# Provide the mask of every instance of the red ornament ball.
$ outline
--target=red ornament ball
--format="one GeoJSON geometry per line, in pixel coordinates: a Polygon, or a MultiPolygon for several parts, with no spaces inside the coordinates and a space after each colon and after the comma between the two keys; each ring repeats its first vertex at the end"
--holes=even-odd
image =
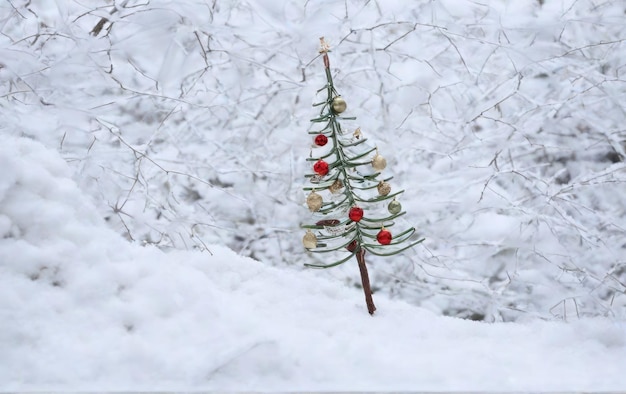
{"type": "Polygon", "coordinates": [[[328,162],[327,164],[324,160],[319,160],[314,164],[313,169],[316,173],[323,176],[327,174],[328,174],[329,170],[328,162]]]}
{"type": "Polygon", "coordinates": [[[392,234],[387,230],[383,228],[377,235],[377,240],[380,244],[385,245],[387,245],[391,243],[392,238],[392,234]]]}
{"type": "Polygon", "coordinates": [[[355,206],[349,210],[349,217],[352,221],[357,222],[359,222],[362,218],[364,213],[362,208],[355,206]]]}
{"type": "Polygon", "coordinates": [[[321,134],[316,136],[314,141],[317,146],[324,146],[327,144],[328,140],[328,139],[325,135],[321,134]]]}

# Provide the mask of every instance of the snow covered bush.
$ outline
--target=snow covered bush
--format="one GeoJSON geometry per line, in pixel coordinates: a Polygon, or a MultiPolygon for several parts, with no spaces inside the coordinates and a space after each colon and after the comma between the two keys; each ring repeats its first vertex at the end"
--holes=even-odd
{"type": "MultiPolygon", "coordinates": [[[[394,178],[413,192],[403,197],[408,222],[427,238],[422,247],[395,260],[374,262],[373,273],[381,290],[445,314],[490,321],[592,315],[624,316],[626,283],[625,247],[626,205],[624,201],[626,140],[624,104],[625,7],[620,1],[574,0],[513,2],[496,0],[481,3],[452,1],[420,2],[410,8],[402,1],[238,2],[172,1],[60,2],[13,0],[0,4],[0,132],[26,136],[58,150],[74,171],[73,177],[112,227],[129,239],[165,248],[210,250],[212,244],[221,244],[269,264],[301,267],[300,226],[304,196],[300,190],[308,147],[301,144],[300,133],[309,127],[311,92],[325,77],[314,64],[318,36],[326,35],[342,65],[334,80],[343,87],[362,126],[385,151],[394,151],[394,178]]],[[[326,275],[354,276],[352,266],[326,275]]]]}

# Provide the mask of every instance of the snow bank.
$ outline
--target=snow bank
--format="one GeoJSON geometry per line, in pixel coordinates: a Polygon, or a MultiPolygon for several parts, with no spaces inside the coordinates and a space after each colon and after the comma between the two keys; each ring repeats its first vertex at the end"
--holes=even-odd
{"type": "Polygon", "coordinates": [[[175,251],[169,253],[127,242],[108,228],[70,177],[71,173],[58,154],[31,140],[2,137],[0,141],[0,288],[0,390],[182,390],[548,390],[626,390],[626,333],[624,324],[606,319],[581,320],[565,323],[535,321],[523,324],[485,324],[438,316],[404,303],[377,296],[378,313],[372,318],[365,312],[361,291],[318,277],[316,271],[297,272],[269,267],[216,245],[210,247],[211,253],[175,251]]]}

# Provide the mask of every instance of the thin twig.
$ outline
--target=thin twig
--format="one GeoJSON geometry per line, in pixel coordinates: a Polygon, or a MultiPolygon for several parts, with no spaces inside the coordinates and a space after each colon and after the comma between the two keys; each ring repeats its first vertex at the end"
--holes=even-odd
{"type": "Polygon", "coordinates": [[[369,314],[373,315],[376,309],[373,301],[371,287],[367,268],[365,260],[365,249],[361,248],[355,255],[358,262],[359,267],[361,276],[362,285],[369,314]]]}

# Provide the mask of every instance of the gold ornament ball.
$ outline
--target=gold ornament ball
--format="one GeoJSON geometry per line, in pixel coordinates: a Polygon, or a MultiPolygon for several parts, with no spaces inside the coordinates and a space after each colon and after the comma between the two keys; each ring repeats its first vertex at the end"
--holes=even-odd
{"type": "Polygon", "coordinates": [[[334,113],[338,114],[342,113],[346,110],[347,106],[346,101],[340,96],[338,96],[334,98],[333,97],[331,107],[334,113]]]}
{"type": "Polygon", "coordinates": [[[387,164],[386,159],[382,156],[380,154],[376,153],[371,163],[373,168],[378,171],[381,171],[385,169],[387,164]]]}
{"type": "Polygon", "coordinates": [[[390,213],[393,215],[400,213],[402,209],[402,207],[401,203],[394,199],[394,200],[389,203],[388,208],[389,213],[390,213]]]}
{"type": "Polygon", "coordinates": [[[389,194],[391,190],[391,188],[390,184],[384,181],[380,181],[377,187],[378,191],[378,192],[381,196],[385,196],[389,194]]]}
{"type": "Polygon", "coordinates": [[[313,249],[317,247],[317,239],[314,233],[313,233],[309,230],[308,229],[302,240],[304,247],[308,249],[313,249]]]}
{"type": "Polygon", "coordinates": [[[320,210],[323,203],[323,199],[322,196],[314,191],[312,191],[308,196],[306,201],[307,205],[311,212],[316,212],[320,210]]]}
{"type": "Polygon", "coordinates": [[[339,192],[343,187],[344,186],[341,180],[340,179],[336,179],[333,184],[329,186],[329,191],[333,194],[335,194],[339,192]]]}

